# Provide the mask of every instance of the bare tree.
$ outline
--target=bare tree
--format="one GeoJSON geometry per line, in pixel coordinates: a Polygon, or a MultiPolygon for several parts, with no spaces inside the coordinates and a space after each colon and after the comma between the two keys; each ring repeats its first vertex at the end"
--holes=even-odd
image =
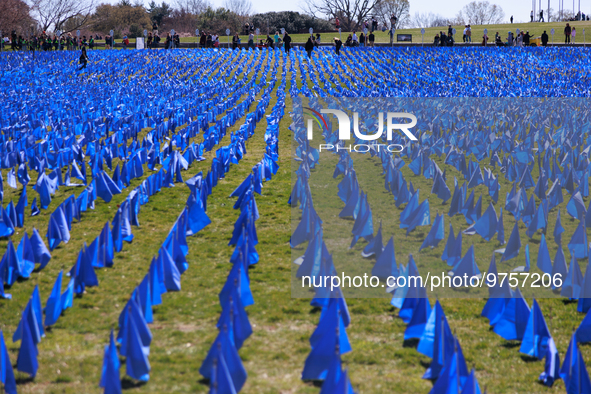
{"type": "Polygon", "coordinates": [[[454,25],[463,23],[464,22],[458,23],[457,18],[455,19],[446,18],[439,14],[435,14],[430,12],[431,13],[415,13],[415,14],[410,21],[410,26],[417,28],[425,28],[446,26],[450,24],[454,25]]]}
{"type": "Polygon", "coordinates": [[[95,0],[29,0],[33,16],[39,23],[42,30],[46,31],[52,28],[57,30],[63,28],[66,21],[75,16],[77,23],[68,27],[76,29],[82,26],[88,21],[95,6],[95,0]]]}
{"type": "Polygon", "coordinates": [[[552,12],[551,13],[551,18],[556,21],[570,21],[574,19],[575,15],[575,13],[571,10],[567,9],[563,9],[556,13],[552,12]]]}
{"type": "Polygon", "coordinates": [[[350,31],[360,26],[362,22],[368,19],[372,13],[376,11],[377,7],[382,0],[305,0],[303,10],[308,13],[316,17],[327,17],[332,20],[338,17],[341,23],[342,28],[346,31],[350,31]]]}
{"type": "Polygon", "coordinates": [[[250,16],[253,12],[253,8],[251,0],[225,0],[224,5],[225,8],[241,17],[246,17],[250,16]]]}
{"type": "Polygon", "coordinates": [[[493,4],[485,0],[473,1],[466,5],[458,15],[461,16],[464,22],[472,25],[495,24],[501,23],[503,21],[505,14],[503,10],[499,5],[493,4]]]}
{"type": "Polygon", "coordinates": [[[385,26],[389,26],[392,15],[396,16],[397,20],[395,28],[399,28],[407,25],[410,20],[410,13],[409,15],[410,4],[408,0],[382,0],[376,7],[374,14],[376,14],[378,21],[382,23],[385,26]]]}
{"type": "Polygon", "coordinates": [[[14,30],[21,33],[30,33],[30,29],[34,22],[29,13],[30,11],[29,6],[21,0],[2,0],[2,12],[0,12],[0,30],[4,34],[9,35],[14,30]]]}
{"type": "Polygon", "coordinates": [[[175,4],[177,9],[182,13],[187,13],[195,15],[198,15],[204,12],[207,8],[212,5],[206,0],[176,0],[175,4]]]}

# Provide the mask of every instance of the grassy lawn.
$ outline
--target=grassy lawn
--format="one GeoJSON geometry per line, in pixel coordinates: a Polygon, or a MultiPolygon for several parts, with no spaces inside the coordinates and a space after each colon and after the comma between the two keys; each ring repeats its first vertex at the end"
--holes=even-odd
{"type": "MultiPolygon", "coordinates": [[[[242,393],[319,393],[318,386],[300,381],[304,362],[310,350],[309,339],[318,322],[319,310],[310,306],[309,299],[292,298],[290,284],[292,269],[289,241],[293,214],[287,203],[291,189],[291,98],[286,98],[286,114],[280,124],[280,169],[271,181],[265,183],[261,196],[255,196],[261,218],[256,223],[260,261],[250,272],[251,286],[255,301],[247,310],[254,332],[239,352],[249,376],[242,393]]],[[[212,224],[193,237],[188,237],[190,268],[182,275],[182,292],[163,294],[163,304],[154,308],[153,338],[149,360],[152,368],[148,384],[138,384],[124,377],[125,391],[131,393],[205,393],[210,390],[197,371],[217,333],[215,325],[221,311],[218,296],[230,269],[229,259],[233,251],[227,244],[240,211],[232,209],[235,199],[228,197],[263,156],[266,122],[262,120],[246,146],[248,154],[214,188],[207,205],[212,224]]],[[[111,329],[117,330],[117,319],[135,286],[140,282],[189,195],[189,189],[182,183],[172,188],[164,188],[141,207],[139,228],[133,227],[134,240],[115,256],[114,268],[96,270],[100,286],[88,289],[46,334],[39,346],[39,373],[33,381],[18,372],[19,393],[98,393],[103,353],[111,329]]],[[[402,341],[405,327],[387,298],[347,299],[353,322],[347,331],[354,351],[344,356],[355,389],[362,393],[427,393],[433,384],[421,378],[430,360],[402,341]]],[[[544,393],[564,391],[564,384],[559,380],[551,390],[536,382],[544,364],[519,355],[517,343],[505,341],[490,330],[487,320],[479,316],[486,300],[441,298],[441,303],[452,328],[457,334],[469,367],[475,367],[482,388],[495,393],[544,393]]],[[[97,200],[95,209],[84,213],[82,222],[72,224],[72,239],[52,252],[53,257],[47,268],[5,290],[13,295],[13,300],[0,300],[0,327],[4,332],[11,360],[16,360],[20,343],[10,341],[34,286],[39,285],[44,305],[59,271],[71,268],[83,243],[90,243],[98,235],[106,220],[111,220],[127,193],[145,179],[148,173],[108,203],[97,200]]],[[[572,330],[583,318],[576,310],[576,304],[559,299],[540,299],[540,304],[563,359],[572,330]]],[[[419,270],[428,263],[443,268],[447,266],[438,260],[444,245],[417,253],[418,243],[427,232],[421,228],[406,238],[400,233],[395,236],[398,262],[406,263],[408,253],[416,253],[419,270]]],[[[383,187],[383,176],[360,178],[361,187],[368,192],[375,219],[400,213],[383,187]]],[[[326,224],[343,225],[337,216],[343,204],[334,198],[339,180],[315,171],[311,179],[315,200],[326,196],[335,200],[323,218],[326,224]]],[[[36,217],[26,217],[24,227],[14,235],[18,242],[23,232],[37,228],[45,235],[50,214],[70,193],[82,191],[64,187],[57,192],[49,208],[36,217]]],[[[377,176],[381,173],[378,158],[354,155],[355,167],[377,176]]],[[[422,177],[414,177],[405,165],[403,172],[421,191],[421,199],[437,200],[429,194],[431,183],[422,177]]],[[[195,163],[182,176],[186,179],[209,168],[216,152],[208,152],[206,161],[195,163]]],[[[362,261],[359,254],[365,243],[360,243],[351,250],[331,248],[336,257],[354,257],[366,265],[373,261],[362,261]]],[[[566,200],[562,205],[563,243],[569,240],[576,226],[565,213],[566,200]]],[[[489,249],[477,251],[477,260],[482,271],[488,267],[489,249]]],[[[19,184],[18,190],[5,187],[4,201],[17,200],[23,187],[19,184]]],[[[483,243],[479,236],[464,237],[464,253],[472,242],[477,246],[483,243]]],[[[531,243],[532,267],[536,262],[539,233],[531,243]]],[[[448,183],[458,172],[433,157],[440,167],[448,171],[448,183]]],[[[515,221],[505,212],[505,233],[508,238],[515,221]]],[[[488,193],[479,185],[474,194],[483,193],[483,211],[489,203],[488,193]]],[[[456,232],[465,226],[464,219],[457,216],[452,219],[456,232]]],[[[520,258],[503,267],[503,272],[523,263],[523,249],[520,258]]],[[[336,158],[327,154],[320,160],[332,169],[336,158]]],[[[585,360],[591,363],[591,346],[581,346],[585,360]]],[[[243,123],[243,118],[228,133],[220,145],[229,144],[231,133],[243,123]]],[[[431,216],[449,209],[432,203],[431,216]]],[[[501,197],[509,189],[508,183],[502,178],[501,197]]],[[[394,227],[384,227],[384,235],[396,233],[394,227]]],[[[276,87],[266,114],[276,102],[276,87]]],[[[554,242],[548,242],[552,258],[556,249],[554,242]]],[[[553,229],[555,210],[550,213],[549,224],[553,229]]],[[[6,249],[7,239],[1,239],[0,252],[6,249]]],[[[29,205],[37,194],[29,189],[29,205]]],[[[293,65],[286,63],[278,68],[288,70],[293,65]]],[[[521,227],[523,246],[528,241],[521,227]]],[[[446,236],[449,219],[446,215],[446,236]]]]}
{"type": "MultiPolygon", "coordinates": [[[[546,30],[551,43],[552,40],[551,29],[555,29],[554,42],[559,43],[564,42],[564,37],[563,32],[566,22],[559,22],[541,23],[535,22],[533,23],[524,23],[485,25],[472,25],[472,42],[477,43],[481,43],[483,34],[485,28],[488,29],[489,42],[494,39],[495,33],[499,32],[505,41],[509,31],[514,31],[518,28],[522,31],[529,31],[530,35],[538,37],[546,30]]],[[[590,29],[589,35],[587,38],[587,43],[591,41],[591,21],[581,21],[579,22],[569,22],[571,26],[576,27],[577,31],[576,43],[583,43],[583,29],[590,29]]],[[[431,43],[435,35],[444,30],[447,35],[447,26],[443,27],[425,28],[425,43],[431,43]]],[[[411,29],[397,29],[395,34],[413,34],[413,42],[417,43],[421,42],[421,28],[413,28],[411,29]]],[[[383,32],[379,30],[374,33],[376,37],[376,42],[389,43],[390,39],[387,31],[383,32]]],[[[331,42],[335,37],[339,37],[338,31],[321,33],[321,39],[323,43],[331,42]]],[[[310,34],[291,34],[292,42],[297,43],[305,43],[310,34]]],[[[455,42],[462,42],[463,25],[457,25],[452,27],[456,29],[455,42]]],[[[197,37],[181,37],[181,43],[191,43],[199,41],[197,37]]],[[[220,38],[220,44],[226,46],[229,38],[223,35],[220,38]]],[[[257,36],[259,40],[266,40],[266,31],[261,30],[262,35],[257,36]]],[[[248,42],[248,36],[240,35],[241,41],[243,44],[248,42]]],[[[350,32],[342,32],[341,36],[344,42],[350,32]]],[[[162,48],[166,32],[160,35],[163,39],[160,44],[162,48]]],[[[135,42],[135,39],[130,39],[130,42],[135,42]]],[[[271,32],[272,38],[275,32],[271,32]]],[[[361,31],[357,31],[358,36],[361,31]]],[[[118,43],[122,40],[116,40],[118,43]]]]}

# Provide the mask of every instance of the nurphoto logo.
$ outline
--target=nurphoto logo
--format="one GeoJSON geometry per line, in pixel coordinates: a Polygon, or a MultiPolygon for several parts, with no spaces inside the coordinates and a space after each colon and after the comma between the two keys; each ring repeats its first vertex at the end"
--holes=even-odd
{"type": "MultiPolygon", "coordinates": [[[[313,140],[313,123],[317,123],[321,130],[328,130],[328,126],[323,114],[332,114],[337,118],[338,124],[338,141],[351,140],[351,121],[349,116],[344,111],[333,109],[321,109],[320,113],[306,106],[312,119],[307,119],[307,140],[313,140]]],[[[412,141],[418,141],[417,137],[409,130],[417,124],[417,120],[416,116],[410,113],[402,112],[386,112],[386,140],[390,142],[393,138],[393,131],[398,130],[403,133],[406,137],[412,141]],[[410,123],[398,123],[398,119],[410,119],[410,123]]],[[[359,112],[353,112],[353,132],[358,139],[366,141],[374,141],[383,136],[384,128],[384,112],[379,112],[378,117],[378,130],[372,134],[362,134],[359,128],[359,112]]],[[[333,150],[346,149],[351,152],[352,147],[355,152],[366,152],[371,149],[370,145],[365,144],[359,144],[346,147],[330,144],[319,144],[319,150],[333,150]]],[[[379,150],[381,146],[385,146],[389,152],[398,153],[402,152],[405,146],[398,144],[392,144],[388,145],[380,144],[372,144],[371,146],[379,150]]]]}

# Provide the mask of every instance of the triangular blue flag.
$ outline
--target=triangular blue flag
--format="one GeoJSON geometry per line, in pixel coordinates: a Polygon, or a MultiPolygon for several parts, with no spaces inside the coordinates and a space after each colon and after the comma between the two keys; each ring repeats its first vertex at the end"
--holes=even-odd
{"type": "Polygon", "coordinates": [[[63,310],[61,299],[61,290],[62,284],[63,270],[61,270],[56,280],[51,293],[48,299],[47,298],[46,306],[44,310],[45,314],[45,320],[44,324],[48,327],[55,324],[59,318],[63,310]]]}
{"type": "Polygon", "coordinates": [[[4,390],[6,394],[17,394],[17,389],[16,382],[13,369],[6,346],[2,330],[0,330],[0,381],[4,386],[4,390]]]}
{"type": "Polygon", "coordinates": [[[518,256],[521,246],[521,242],[519,233],[518,222],[516,221],[510,237],[502,257],[502,261],[507,261],[518,256]]]}
{"type": "Polygon", "coordinates": [[[577,343],[575,335],[573,334],[560,372],[560,376],[563,380],[565,384],[567,394],[579,394],[591,392],[591,383],[587,369],[577,343]]]}
{"type": "Polygon", "coordinates": [[[545,357],[549,341],[551,337],[550,333],[543,315],[537,301],[534,299],[529,317],[520,348],[520,352],[539,359],[545,357]]]}
{"type": "Polygon", "coordinates": [[[38,354],[38,350],[34,341],[29,324],[22,324],[22,333],[21,344],[17,360],[17,370],[28,374],[34,378],[38,369],[38,362],[37,358],[38,354]]]}
{"type": "Polygon", "coordinates": [[[109,345],[105,346],[103,361],[103,365],[100,383],[99,386],[105,389],[105,393],[114,394],[121,394],[122,390],[119,372],[120,364],[113,335],[113,331],[111,329],[109,345]]]}

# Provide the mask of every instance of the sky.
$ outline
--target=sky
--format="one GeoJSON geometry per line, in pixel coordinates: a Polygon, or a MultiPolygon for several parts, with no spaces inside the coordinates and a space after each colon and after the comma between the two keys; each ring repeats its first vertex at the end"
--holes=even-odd
{"type": "MultiPolygon", "coordinates": [[[[410,13],[412,17],[416,12],[425,13],[430,12],[451,18],[471,0],[450,1],[440,0],[410,0],[410,13]]],[[[529,21],[532,8],[532,0],[489,0],[490,3],[500,5],[505,13],[505,18],[508,23],[511,15],[514,17],[514,23],[529,21]]],[[[252,0],[254,10],[258,13],[273,11],[301,11],[300,5],[304,2],[297,1],[256,0],[252,0]]],[[[582,12],[591,14],[591,0],[581,0],[580,4],[582,12]]],[[[565,9],[573,9],[573,4],[572,0],[563,0],[565,9]]],[[[550,7],[557,11],[559,7],[558,0],[550,0],[550,7]]],[[[542,0],[542,6],[545,15],[548,7],[548,0],[542,0]]],[[[213,0],[212,3],[217,6],[223,6],[223,0],[213,0]]],[[[579,0],[575,0],[575,10],[578,11],[579,4],[579,0]]],[[[535,0],[537,5],[535,6],[539,8],[540,0],[535,0]]]]}
{"type": "MultiPolygon", "coordinates": [[[[410,13],[411,17],[417,13],[429,13],[438,14],[447,18],[452,18],[467,4],[473,0],[410,0],[410,13]]],[[[536,1],[536,8],[539,8],[540,0],[487,0],[492,4],[496,4],[501,6],[505,13],[505,20],[508,24],[510,16],[513,15],[514,19],[514,23],[528,22],[530,18],[530,12],[532,9],[532,1],[536,1]]],[[[284,1],[270,0],[252,0],[254,13],[261,13],[275,11],[295,11],[302,12],[303,0],[284,1]]],[[[591,0],[575,0],[574,7],[575,11],[579,11],[579,4],[583,13],[591,15],[591,0]]],[[[550,0],[550,7],[556,12],[559,8],[559,1],[563,1],[563,6],[565,10],[573,10],[573,0],[550,0]]],[[[223,6],[225,0],[207,0],[214,6],[223,6]]],[[[542,7],[544,10],[545,19],[548,6],[548,0],[541,0],[542,7]]],[[[101,2],[116,3],[120,0],[99,0],[101,2]]],[[[174,6],[175,0],[163,0],[174,6]]],[[[150,0],[143,0],[146,5],[150,0]]],[[[162,0],[155,0],[159,4],[162,0]]]]}

